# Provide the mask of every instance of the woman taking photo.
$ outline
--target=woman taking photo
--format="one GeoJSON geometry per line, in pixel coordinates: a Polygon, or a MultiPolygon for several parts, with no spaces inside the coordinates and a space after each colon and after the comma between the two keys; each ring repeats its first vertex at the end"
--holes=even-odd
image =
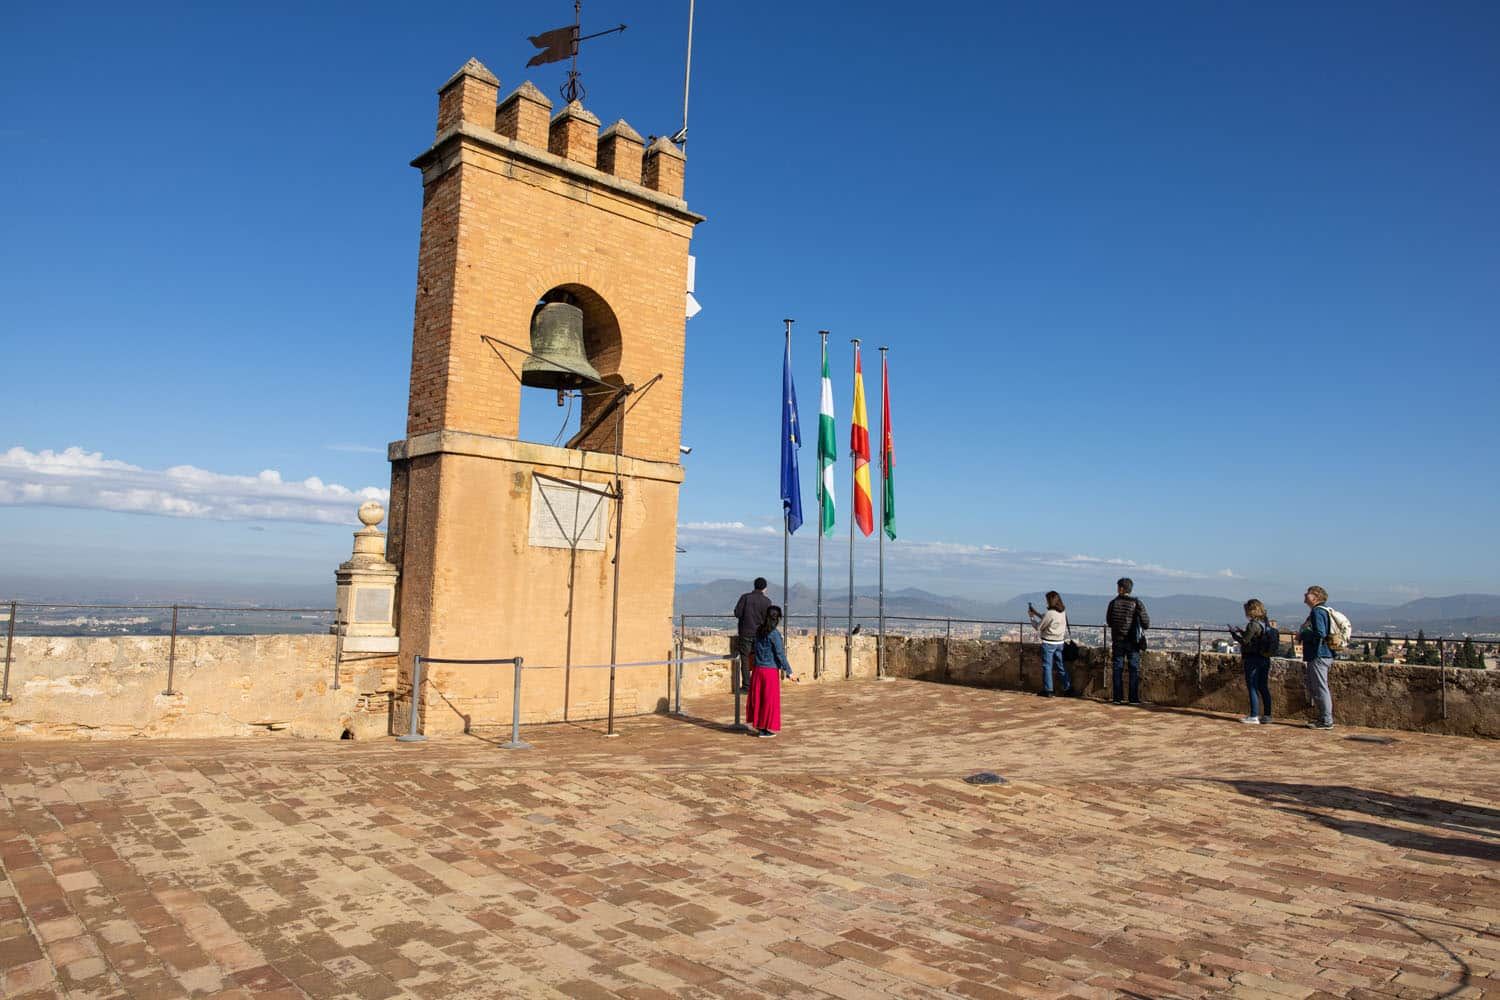
{"type": "Polygon", "coordinates": [[[1028,613],[1041,641],[1042,649],[1042,690],[1038,693],[1043,697],[1053,697],[1052,673],[1054,666],[1059,676],[1063,696],[1072,696],[1072,685],[1064,660],[1064,645],[1067,629],[1067,623],[1064,604],[1058,592],[1050,591],[1044,596],[1048,611],[1039,614],[1034,607],[1028,604],[1028,613]]]}
{"type": "Polygon", "coordinates": [[[1268,725],[1272,723],[1271,699],[1268,680],[1272,657],[1279,646],[1280,636],[1268,621],[1266,609],[1260,599],[1249,599],[1243,606],[1247,621],[1243,629],[1230,628],[1230,633],[1240,644],[1244,671],[1249,697],[1250,713],[1242,719],[1242,723],[1268,725]]]}
{"type": "Polygon", "coordinates": [[[780,698],[780,681],[783,673],[790,677],[791,669],[786,657],[782,638],[777,630],[782,614],[781,607],[772,605],[756,633],[753,656],[754,668],[752,672],[746,711],[748,724],[755,735],[764,738],[774,737],[781,727],[780,698]]]}

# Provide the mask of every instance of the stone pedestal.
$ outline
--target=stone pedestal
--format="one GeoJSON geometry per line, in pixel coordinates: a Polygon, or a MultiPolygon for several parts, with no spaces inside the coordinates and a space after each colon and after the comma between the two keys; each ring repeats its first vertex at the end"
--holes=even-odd
{"type": "Polygon", "coordinates": [[[341,564],[336,572],[337,591],[335,633],[341,637],[341,649],[346,652],[395,653],[399,644],[394,621],[397,568],[385,559],[386,536],[377,526],[386,513],[380,503],[371,500],[359,508],[358,516],[365,527],[354,534],[354,547],[351,559],[341,564]]]}

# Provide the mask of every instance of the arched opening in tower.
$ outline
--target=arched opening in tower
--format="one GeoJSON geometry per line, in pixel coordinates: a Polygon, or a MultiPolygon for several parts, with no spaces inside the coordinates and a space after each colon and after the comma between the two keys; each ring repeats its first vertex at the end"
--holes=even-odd
{"type": "Polygon", "coordinates": [[[572,283],[553,287],[538,298],[529,320],[531,350],[541,357],[529,357],[523,362],[519,430],[521,440],[590,451],[615,452],[621,431],[623,411],[609,407],[624,381],[620,373],[622,357],[620,326],[613,309],[599,293],[585,285],[572,283]]]}

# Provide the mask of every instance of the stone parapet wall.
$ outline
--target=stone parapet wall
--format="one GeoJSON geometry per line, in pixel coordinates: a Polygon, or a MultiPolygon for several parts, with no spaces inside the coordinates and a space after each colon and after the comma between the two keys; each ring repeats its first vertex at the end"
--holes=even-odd
{"type": "MultiPolygon", "coordinates": [[[[284,733],[299,737],[337,739],[347,730],[358,740],[406,731],[410,696],[398,687],[396,658],[346,654],[340,668],[340,688],[332,687],[335,640],[331,635],[178,637],[172,695],[165,694],[170,637],[16,637],[14,646],[9,703],[0,703],[0,739],[200,738],[284,733]]],[[[1445,720],[1443,680],[1439,669],[1339,661],[1331,676],[1336,721],[1343,724],[1500,738],[1500,671],[1447,670],[1445,720]]],[[[885,667],[890,676],[978,687],[1032,691],[1040,688],[1040,647],[1005,641],[887,637],[885,667]]],[[[1150,651],[1142,659],[1142,696],[1157,705],[1239,713],[1248,705],[1238,656],[1150,651]]],[[[686,637],[686,658],[709,654],[727,658],[683,667],[683,699],[729,692],[732,633],[693,629],[686,637]]],[[[673,671],[666,665],[618,670],[615,711],[618,717],[665,710],[673,699],[673,671]]],[[[827,636],[828,669],[815,679],[812,636],[794,633],[786,641],[789,659],[800,684],[835,684],[847,678],[843,636],[827,636]]],[[[539,671],[523,677],[521,719],[526,725],[562,720],[558,671],[539,671]]],[[[1270,677],[1275,713],[1283,719],[1302,718],[1307,712],[1299,662],[1277,660],[1270,677]]],[[[1088,697],[1109,697],[1108,665],[1100,649],[1084,647],[1071,667],[1076,689],[1088,697]]],[[[607,670],[576,677],[573,719],[602,718],[608,710],[604,695],[591,689],[607,679],[607,670]]],[[[862,635],[854,638],[849,677],[868,680],[876,674],[876,638],[862,635]]],[[[511,684],[510,668],[491,668],[497,710],[508,725],[511,684]]],[[[439,716],[433,729],[445,732],[443,698],[434,697],[428,706],[439,716]]]]}
{"type": "MultiPolygon", "coordinates": [[[[1446,670],[1446,683],[1439,668],[1385,665],[1354,661],[1336,661],[1329,677],[1337,724],[1500,738],[1500,671],[1446,670]]],[[[1004,641],[887,637],[887,671],[893,676],[980,687],[1033,691],[1041,689],[1040,645],[1004,641]]],[[[1228,654],[1149,651],[1142,656],[1142,697],[1158,705],[1244,714],[1249,708],[1241,657],[1228,654]]],[[[1303,689],[1301,661],[1274,660],[1270,680],[1274,715],[1284,719],[1303,719],[1310,709],[1303,689]]],[[[1082,646],[1080,659],[1069,665],[1076,690],[1089,697],[1107,699],[1110,695],[1110,667],[1103,650],[1082,646]]]]}
{"type": "Polygon", "coordinates": [[[348,654],[340,665],[339,688],[332,687],[336,639],[329,635],[260,635],[252,636],[176,637],[171,696],[165,694],[172,639],[167,636],[78,637],[15,637],[12,653],[9,702],[0,702],[0,739],[115,739],[144,737],[205,738],[286,732],[293,736],[338,739],[347,731],[357,740],[387,734],[395,666],[394,657],[348,654]]]}

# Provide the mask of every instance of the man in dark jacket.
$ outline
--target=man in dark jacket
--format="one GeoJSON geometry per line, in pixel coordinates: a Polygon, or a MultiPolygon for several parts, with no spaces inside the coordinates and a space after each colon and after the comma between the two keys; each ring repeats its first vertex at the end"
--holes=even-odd
{"type": "Polygon", "coordinates": [[[753,652],[758,630],[772,604],[766,593],[768,583],[765,578],[757,577],[753,583],[753,590],[740,596],[734,610],[738,625],[736,646],[738,670],[738,676],[733,679],[740,692],[749,692],[753,652]]]}
{"type": "Polygon", "coordinates": [[[1141,632],[1150,627],[1149,613],[1143,603],[1131,595],[1134,583],[1129,577],[1117,580],[1117,596],[1107,605],[1106,622],[1110,628],[1113,653],[1112,672],[1112,701],[1115,705],[1124,703],[1123,673],[1127,663],[1129,671],[1129,704],[1140,704],[1139,667],[1141,649],[1136,640],[1136,625],[1138,621],[1141,632]]]}

